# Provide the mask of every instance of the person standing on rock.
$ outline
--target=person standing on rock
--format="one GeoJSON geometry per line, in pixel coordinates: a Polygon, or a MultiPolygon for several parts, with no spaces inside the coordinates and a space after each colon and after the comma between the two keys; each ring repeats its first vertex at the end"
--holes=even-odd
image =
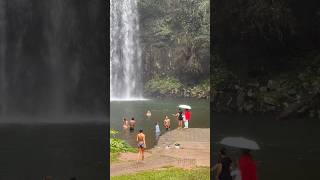
{"type": "Polygon", "coordinates": [[[138,148],[139,152],[138,153],[138,157],[137,162],[139,162],[141,156],[141,158],[142,162],[144,159],[144,149],[146,148],[145,135],[146,134],[144,134],[142,129],[140,129],[138,134],[137,135],[138,148]]]}
{"type": "Polygon", "coordinates": [[[158,123],[159,122],[155,123],[155,129],[156,133],[160,133],[160,127],[158,123]]]}
{"type": "Polygon", "coordinates": [[[163,122],[165,129],[166,127],[167,132],[170,128],[170,120],[167,115],[166,117],[165,115],[164,124],[163,122]]]}
{"type": "Polygon", "coordinates": [[[185,109],[184,115],[185,117],[185,122],[184,120],[185,127],[183,128],[188,128],[191,116],[191,114],[189,110],[190,109],[185,109]]]}
{"type": "Polygon", "coordinates": [[[158,123],[157,121],[155,124],[155,129],[156,139],[157,141],[161,133],[159,124],[158,123]]]}
{"type": "Polygon", "coordinates": [[[180,108],[177,114],[173,114],[173,116],[176,116],[178,120],[178,128],[182,128],[183,117],[183,113],[181,109],[180,108]]]}

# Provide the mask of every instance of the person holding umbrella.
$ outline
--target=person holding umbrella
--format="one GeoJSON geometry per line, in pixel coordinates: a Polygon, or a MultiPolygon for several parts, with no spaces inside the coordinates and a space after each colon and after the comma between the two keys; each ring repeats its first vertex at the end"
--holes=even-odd
{"type": "Polygon", "coordinates": [[[254,141],[241,137],[227,137],[223,139],[222,138],[221,144],[242,149],[242,154],[240,157],[238,162],[242,180],[257,180],[257,175],[256,164],[250,152],[252,150],[259,150],[260,148],[258,144],[254,141]]]}
{"type": "Polygon", "coordinates": [[[188,128],[188,124],[190,119],[190,114],[189,114],[187,123],[186,124],[186,119],[187,119],[185,115],[181,109],[186,109],[190,110],[192,108],[188,105],[179,105],[178,108],[179,106],[179,110],[177,114],[173,114],[173,116],[176,116],[178,120],[178,128],[182,128],[182,123],[183,125],[182,121],[184,121],[185,118],[185,128],[188,128]]]}

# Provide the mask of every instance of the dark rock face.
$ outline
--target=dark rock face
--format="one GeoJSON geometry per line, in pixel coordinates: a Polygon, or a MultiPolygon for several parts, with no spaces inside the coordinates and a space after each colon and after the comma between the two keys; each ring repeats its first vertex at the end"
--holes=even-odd
{"type": "Polygon", "coordinates": [[[105,72],[106,52],[106,23],[107,21],[105,4],[97,0],[87,1],[68,0],[70,1],[57,0],[42,1],[40,0],[1,0],[1,28],[6,29],[1,31],[1,45],[0,57],[1,64],[0,73],[1,79],[0,86],[2,87],[0,92],[1,106],[0,114],[4,115],[27,114],[33,115],[40,114],[62,114],[76,112],[84,113],[95,112],[105,113],[105,102],[108,78],[105,72]]]}
{"type": "Polygon", "coordinates": [[[295,0],[291,1],[287,0],[279,1],[260,1],[252,0],[230,1],[217,0],[214,6],[213,37],[214,41],[213,46],[215,57],[213,59],[213,69],[211,77],[214,100],[214,110],[219,111],[264,112],[273,112],[279,114],[279,118],[295,114],[308,115],[312,117],[319,116],[319,94],[320,47],[320,22],[319,20],[320,8],[316,0],[308,1],[308,3],[295,0]]]}
{"type": "Polygon", "coordinates": [[[210,24],[209,19],[210,14],[209,7],[209,0],[191,1],[174,1],[166,0],[162,1],[150,0],[139,1],[140,26],[141,32],[142,60],[144,65],[143,69],[144,77],[144,82],[156,77],[163,76],[175,77],[184,84],[189,85],[193,85],[197,84],[204,79],[208,79],[210,71],[210,39],[209,28],[210,24]],[[193,11],[193,13],[188,11],[193,11]]]}

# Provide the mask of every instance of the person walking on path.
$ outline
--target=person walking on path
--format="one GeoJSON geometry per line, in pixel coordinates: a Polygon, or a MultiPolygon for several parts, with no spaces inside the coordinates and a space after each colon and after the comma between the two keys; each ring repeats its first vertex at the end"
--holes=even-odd
{"type": "Polygon", "coordinates": [[[177,114],[173,114],[174,117],[175,115],[178,121],[178,128],[182,128],[183,117],[183,113],[181,109],[180,108],[177,114]]]}
{"type": "Polygon", "coordinates": [[[167,131],[170,129],[170,120],[167,115],[166,117],[165,115],[165,118],[163,124],[167,131]]]}
{"type": "Polygon", "coordinates": [[[188,128],[189,127],[190,117],[191,119],[191,114],[189,110],[187,109],[186,108],[184,114],[185,118],[185,122],[184,120],[185,127],[183,128],[188,128]]]}
{"type": "Polygon", "coordinates": [[[138,153],[138,157],[137,161],[138,163],[141,157],[142,162],[144,159],[144,149],[146,148],[145,135],[143,132],[142,128],[137,135],[138,148],[139,152],[138,153]]]}
{"type": "Polygon", "coordinates": [[[251,153],[250,155],[250,150],[244,149],[242,154],[239,159],[239,167],[241,174],[241,179],[244,180],[257,180],[256,164],[252,157],[251,153]]]}

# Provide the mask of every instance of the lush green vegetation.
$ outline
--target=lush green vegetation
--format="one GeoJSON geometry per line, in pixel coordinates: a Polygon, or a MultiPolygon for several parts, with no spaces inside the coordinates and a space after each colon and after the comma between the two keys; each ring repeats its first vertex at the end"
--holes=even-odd
{"type": "Polygon", "coordinates": [[[138,173],[126,175],[118,176],[112,176],[111,179],[114,180],[145,180],[154,179],[173,180],[182,180],[180,179],[187,180],[209,180],[210,178],[210,172],[209,168],[199,168],[190,170],[186,170],[178,168],[162,168],[164,169],[156,170],[146,171],[138,173]]]}
{"type": "Polygon", "coordinates": [[[209,98],[210,96],[210,83],[209,79],[201,81],[198,84],[189,86],[183,85],[178,79],[170,77],[157,77],[146,82],[145,87],[145,94],[147,94],[151,96],[156,96],[160,97],[164,96],[183,97],[205,98],[209,98]]]}
{"type": "Polygon", "coordinates": [[[116,138],[115,139],[115,135],[119,132],[118,131],[112,130],[110,130],[110,137],[111,135],[110,142],[110,151],[111,153],[128,152],[137,152],[137,150],[129,145],[123,140],[116,138]]]}
{"type": "Polygon", "coordinates": [[[175,94],[175,92],[179,91],[179,90],[182,86],[178,79],[169,77],[161,78],[159,77],[148,81],[145,85],[145,89],[149,91],[147,92],[154,93],[158,93],[163,95],[168,94],[175,94]]]}
{"type": "MultiPolygon", "coordinates": [[[[144,79],[146,83],[145,90],[149,95],[158,96],[169,96],[174,94],[181,96],[191,96],[195,94],[199,94],[199,84],[204,79],[208,79],[210,71],[210,51],[209,47],[210,41],[210,24],[209,19],[210,13],[209,0],[201,0],[197,1],[189,0],[174,1],[166,0],[161,1],[155,0],[139,0],[139,8],[140,18],[142,43],[143,53],[142,55],[144,67],[144,79]],[[194,93],[188,93],[195,86],[194,93]],[[167,79],[169,82],[165,82],[167,79]]],[[[202,87],[201,92],[207,89],[202,87]]]]}
{"type": "Polygon", "coordinates": [[[181,0],[175,1],[139,0],[138,4],[140,16],[142,46],[143,52],[142,56],[144,68],[145,93],[150,96],[175,96],[206,98],[211,93],[215,111],[266,112],[284,112],[290,114],[302,113],[314,117],[320,117],[318,81],[320,34],[320,22],[318,17],[319,11],[316,7],[316,1],[305,3],[297,1],[291,2],[289,0],[277,1],[248,0],[238,1],[216,1],[213,11],[214,22],[210,25],[210,4],[208,0],[181,0]],[[213,52],[209,52],[210,42],[210,26],[213,30],[213,52]],[[209,63],[210,55],[212,59],[210,83],[206,83],[210,72],[209,63]],[[303,13],[302,9],[308,9],[308,13],[303,13]]]}
{"type": "Polygon", "coordinates": [[[115,130],[110,130],[110,163],[114,163],[119,161],[118,159],[119,153],[124,152],[137,152],[137,149],[132,147],[127,143],[123,140],[116,138],[115,139],[115,135],[119,132],[115,130]]]}

